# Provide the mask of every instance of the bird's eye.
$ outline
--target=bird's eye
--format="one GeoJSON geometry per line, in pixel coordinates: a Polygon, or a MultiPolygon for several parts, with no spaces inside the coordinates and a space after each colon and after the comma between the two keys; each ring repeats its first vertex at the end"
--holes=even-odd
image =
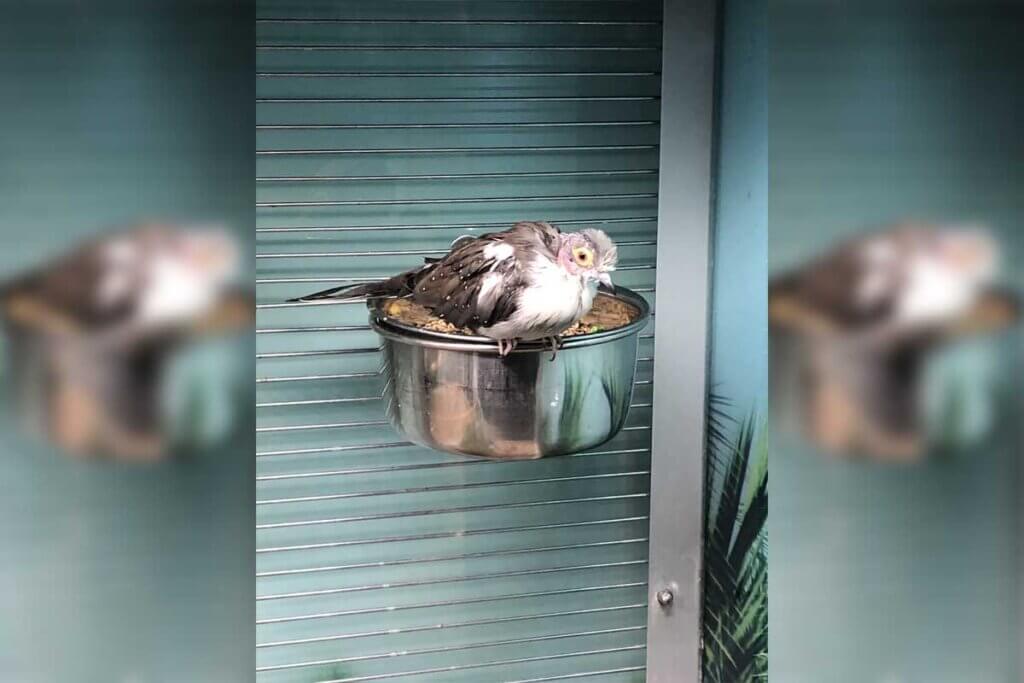
{"type": "Polygon", "coordinates": [[[585,247],[577,247],[573,249],[573,256],[576,263],[581,266],[586,267],[592,267],[594,256],[592,251],[585,247]]]}

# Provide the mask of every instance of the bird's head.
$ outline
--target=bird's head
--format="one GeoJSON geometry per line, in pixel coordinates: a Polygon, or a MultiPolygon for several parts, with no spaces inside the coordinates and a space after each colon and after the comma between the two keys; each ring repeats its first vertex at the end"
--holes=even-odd
{"type": "Polygon", "coordinates": [[[600,284],[610,289],[615,290],[610,274],[615,268],[618,258],[616,245],[603,231],[596,229],[585,229],[578,232],[562,234],[559,252],[559,264],[571,274],[579,277],[586,283],[600,284]]]}
{"type": "Polygon", "coordinates": [[[990,233],[981,226],[968,225],[947,230],[940,233],[933,248],[938,259],[951,271],[970,281],[975,286],[988,283],[996,278],[1000,257],[998,245],[990,233]]]}
{"type": "Polygon", "coordinates": [[[178,257],[194,271],[198,277],[204,277],[212,283],[222,285],[233,279],[239,272],[241,256],[236,241],[222,228],[214,226],[183,231],[181,232],[175,245],[178,257]]]}
{"type": "Polygon", "coordinates": [[[871,286],[885,281],[885,273],[898,272],[896,315],[908,321],[927,321],[952,320],[966,312],[996,279],[999,259],[998,244],[988,232],[979,226],[936,226],[912,225],[868,241],[862,251],[867,273],[861,294],[869,300],[871,294],[884,293],[882,288],[871,286]]]}
{"type": "Polygon", "coordinates": [[[236,242],[221,226],[207,225],[184,227],[159,224],[146,224],[111,240],[106,246],[105,254],[108,266],[121,266],[132,264],[143,268],[175,271],[199,280],[220,283],[228,282],[237,275],[240,267],[240,253],[236,242]]]}

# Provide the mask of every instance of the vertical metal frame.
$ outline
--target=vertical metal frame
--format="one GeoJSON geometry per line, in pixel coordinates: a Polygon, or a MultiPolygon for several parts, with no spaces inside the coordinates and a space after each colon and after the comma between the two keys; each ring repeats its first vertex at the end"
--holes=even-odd
{"type": "Polygon", "coordinates": [[[717,3],[713,0],[665,0],[664,7],[657,282],[655,371],[652,441],[647,679],[649,683],[687,683],[700,681],[701,655],[701,591],[705,438],[705,399],[708,356],[712,155],[717,3]]]}

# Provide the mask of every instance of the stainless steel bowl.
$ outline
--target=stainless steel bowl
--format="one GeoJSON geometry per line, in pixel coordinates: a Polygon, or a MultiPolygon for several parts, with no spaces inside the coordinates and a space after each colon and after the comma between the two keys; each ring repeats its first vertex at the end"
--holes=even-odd
{"type": "Polygon", "coordinates": [[[521,459],[573,453],[599,445],[615,436],[625,423],[632,396],[638,348],[638,333],[648,323],[649,307],[639,294],[619,287],[614,296],[636,308],[640,314],[632,324],[611,330],[566,338],[554,361],[541,343],[524,341],[506,358],[499,357],[495,341],[484,337],[450,334],[420,329],[391,319],[383,312],[384,301],[371,309],[370,324],[382,337],[386,376],[385,399],[389,418],[394,427],[412,442],[442,451],[495,458],[521,459]]]}

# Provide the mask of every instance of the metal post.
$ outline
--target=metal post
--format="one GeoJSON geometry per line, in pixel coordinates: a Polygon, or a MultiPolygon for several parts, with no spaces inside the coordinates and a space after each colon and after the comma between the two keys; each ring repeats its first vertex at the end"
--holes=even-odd
{"type": "Polygon", "coordinates": [[[703,531],[704,430],[708,340],[712,150],[716,45],[716,2],[712,0],[665,0],[664,11],[658,249],[657,300],[658,327],[654,366],[655,374],[653,422],[647,679],[649,683],[688,683],[700,680],[701,578],[703,531]]]}

